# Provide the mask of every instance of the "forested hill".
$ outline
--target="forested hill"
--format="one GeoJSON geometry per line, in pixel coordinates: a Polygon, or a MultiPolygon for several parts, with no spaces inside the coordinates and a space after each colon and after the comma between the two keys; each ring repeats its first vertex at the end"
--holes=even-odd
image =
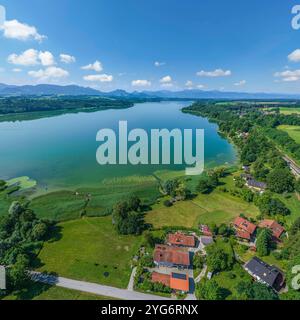
{"type": "Polygon", "coordinates": [[[0,115],[14,114],[32,112],[55,111],[93,111],[109,109],[115,108],[117,109],[128,108],[133,106],[133,101],[127,100],[119,100],[96,97],[80,96],[82,97],[9,97],[0,99],[0,115]]]}

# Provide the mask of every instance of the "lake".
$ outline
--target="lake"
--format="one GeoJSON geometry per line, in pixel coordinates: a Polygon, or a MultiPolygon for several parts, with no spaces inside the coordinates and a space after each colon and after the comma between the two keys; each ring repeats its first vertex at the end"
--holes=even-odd
{"type": "Polygon", "coordinates": [[[28,176],[38,182],[39,188],[45,190],[96,185],[104,179],[123,176],[142,175],[148,175],[160,170],[182,170],[184,166],[140,165],[112,165],[100,166],[96,161],[96,151],[99,145],[96,139],[96,135],[99,130],[105,128],[117,129],[119,120],[128,120],[128,129],[141,128],[148,130],[158,128],[166,128],[170,130],[175,128],[186,129],[205,129],[205,165],[210,167],[227,163],[233,163],[236,159],[236,152],[233,146],[217,133],[218,128],[216,124],[209,123],[207,119],[180,112],[182,108],[191,104],[187,102],[153,102],[138,104],[128,109],[108,110],[89,113],[81,113],[67,114],[51,117],[32,120],[0,123],[0,179],[7,179],[22,176],[28,176]]]}

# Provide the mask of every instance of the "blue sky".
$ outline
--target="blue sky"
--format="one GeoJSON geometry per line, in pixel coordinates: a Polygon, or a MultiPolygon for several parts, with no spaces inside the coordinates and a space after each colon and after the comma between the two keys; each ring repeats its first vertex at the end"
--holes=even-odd
{"type": "Polygon", "coordinates": [[[53,0],[49,1],[33,0],[0,0],[0,4],[6,8],[6,20],[0,30],[0,82],[12,84],[35,84],[39,83],[76,84],[93,87],[105,91],[121,88],[129,91],[138,90],[158,90],[162,89],[177,90],[192,88],[198,88],[206,90],[249,91],[300,93],[300,49],[300,30],[294,30],[291,25],[292,16],[292,7],[300,1],[262,0],[243,1],[239,0],[112,0],[53,0]]]}

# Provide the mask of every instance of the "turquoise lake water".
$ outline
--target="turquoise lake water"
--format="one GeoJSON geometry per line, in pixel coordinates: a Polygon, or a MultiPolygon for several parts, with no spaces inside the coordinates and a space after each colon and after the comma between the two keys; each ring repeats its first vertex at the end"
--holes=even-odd
{"type": "Polygon", "coordinates": [[[129,165],[110,165],[100,166],[96,160],[96,151],[99,145],[96,139],[96,135],[99,130],[105,128],[111,128],[117,130],[119,121],[128,120],[128,129],[141,128],[146,130],[166,128],[170,130],[175,128],[186,129],[205,129],[205,160],[206,166],[218,165],[228,163],[233,163],[236,159],[236,152],[233,146],[216,132],[218,128],[216,124],[209,123],[207,119],[182,113],[181,108],[191,103],[185,102],[138,103],[133,108],[117,110],[110,110],[88,113],[66,114],[42,119],[0,123],[0,178],[5,179],[22,176],[28,176],[38,181],[38,185],[43,188],[63,188],[83,186],[98,184],[104,179],[123,176],[140,175],[148,175],[156,171],[165,169],[182,170],[184,166],[140,165],[135,166],[129,165]]]}

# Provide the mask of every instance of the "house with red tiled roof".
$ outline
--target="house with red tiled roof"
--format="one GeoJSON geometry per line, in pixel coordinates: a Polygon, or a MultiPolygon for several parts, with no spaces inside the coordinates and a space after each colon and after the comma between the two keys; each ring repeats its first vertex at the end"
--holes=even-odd
{"type": "Polygon", "coordinates": [[[273,237],[277,240],[280,240],[281,235],[285,232],[284,226],[283,228],[279,223],[278,223],[274,220],[264,219],[266,220],[262,220],[259,225],[259,228],[266,228],[271,230],[272,232],[273,237]]]}
{"type": "Polygon", "coordinates": [[[240,238],[245,240],[250,241],[253,237],[257,228],[257,226],[244,218],[240,217],[238,217],[234,219],[233,226],[236,231],[236,236],[240,238]]]}
{"type": "Polygon", "coordinates": [[[170,287],[170,275],[166,274],[159,273],[157,272],[153,272],[151,275],[151,280],[152,282],[161,283],[166,286],[169,287],[170,287]]]}
{"type": "Polygon", "coordinates": [[[180,232],[175,232],[177,233],[169,234],[168,233],[167,242],[168,244],[182,247],[195,247],[196,243],[195,237],[191,235],[185,235],[184,233],[180,232]]]}
{"type": "Polygon", "coordinates": [[[185,292],[189,292],[190,288],[189,287],[189,279],[188,274],[171,273],[170,283],[170,287],[175,290],[185,292]]]}
{"type": "Polygon", "coordinates": [[[236,230],[236,236],[241,239],[243,239],[249,241],[251,240],[251,236],[249,232],[242,230],[236,230]]]}
{"type": "Polygon", "coordinates": [[[171,275],[159,273],[157,272],[153,272],[152,274],[151,281],[161,283],[169,287],[174,290],[184,292],[189,292],[190,289],[189,284],[189,279],[188,274],[172,273],[171,274],[171,275]]]}
{"type": "Polygon", "coordinates": [[[189,251],[185,248],[171,246],[165,245],[156,245],[155,248],[153,256],[153,260],[156,265],[170,267],[179,266],[183,267],[188,268],[191,264],[189,251]]]}
{"type": "Polygon", "coordinates": [[[210,229],[207,225],[200,225],[200,230],[204,236],[209,236],[211,237],[213,235],[210,229]]]}

